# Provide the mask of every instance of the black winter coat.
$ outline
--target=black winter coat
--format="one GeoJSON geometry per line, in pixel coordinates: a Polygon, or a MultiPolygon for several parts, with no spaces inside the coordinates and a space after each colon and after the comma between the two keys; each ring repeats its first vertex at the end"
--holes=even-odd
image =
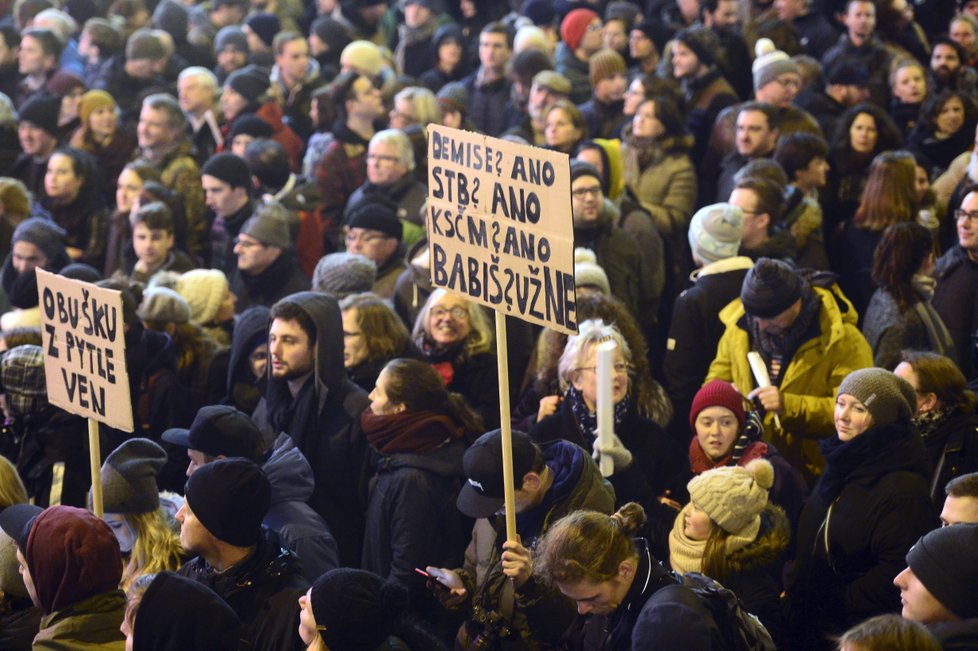
{"type": "Polygon", "coordinates": [[[278,534],[264,527],[253,554],[240,564],[222,573],[217,572],[201,557],[194,558],[179,569],[178,574],[200,582],[213,590],[236,612],[242,624],[238,632],[239,649],[253,651],[299,651],[305,647],[298,635],[299,615],[297,600],[310,587],[303,575],[299,558],[284,547],[278,534]]]}
{"type": "Polygon", "coordinates": [[[269,267],[257,274],[250,274],[236,268],[230,284],[230,290],[237,297],[236,312],[240,313],[250,307],[258,305],[270,307],[280,299],[295,293],[308,290],[311,282],[300,269],[292,251],[283,251],[269,267]]]}
{"type": "MultiPolygon", "coordinates": [[[[827,466],[803,511],[799,522],[796,551],[797,575],[789,591],[787,613],[792,641],[799,648],[829,648],[824,636],[838,634],[851,626],[875,615],[900,612],[899,590],[891,582],[906,566],[905,554],[919,538],[937,525],[935,510],[929,494],[929,476],[923,443],[911,425],[904,422],[871,429],[845,444],[858,453],[845,460],[849,472],[837,471],[833,452],[827,452],[827,466]],[[827,488],[832,477],[841,477],[842,484],[835,491],[827,488]]],[[[839,451],[837,440],[829,439],[822,449],[839,451]]]]}

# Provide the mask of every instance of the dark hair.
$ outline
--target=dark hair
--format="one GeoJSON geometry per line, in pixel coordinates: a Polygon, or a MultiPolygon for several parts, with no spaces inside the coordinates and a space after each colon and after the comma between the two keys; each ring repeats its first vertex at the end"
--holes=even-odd
{"type": "Polygon", "coordinates": [[[857,227],[874,231],[880,231],[893,224],[907,222],[914,219],[919,203],[915,187],[916,163],[912,155],[905,151],[884,151],[876,156],[870,165],[869,174],[860,204],[853,218],[853,222],[857,227]]]}
{"type": "Polygon", "coordinates": [[[890,117],[879,107],[870,103],[862,103],[851,107],[844,112],[838,121],[830,146],[831,158],[836,171],[840,171],[844,168],[851,169],[858,169],[857,159],[861,157],[852,150],[849,130],[859,115],[866,114],[873,118],[877,131],[877,141],[876,146],[870,155],[874,156],[883,151],[898,149],[902,144],[902,137],[898,128],[890,117]],[[842,163],[852,161],[848,167],[842,163]]]}
{"type": "Polygon", "coordinates": [[[795,182],[797,171],[806,169],[815,158],[828,159],[828,144],[825,139],[820,136],[804,132],[796,132],[782,135],[779,139],[773,157],[775,161],[779,163],[784,170],[790,182],[795,182]]]}
{"type": "Polygon", "coordinates": [[[284,147],[279,143],[271,139],[261,138],[250,142],[245,151],[244,158],[251,172],[263,186],[276,191],[285,186],[290,176],[290,171],[288,155],[284,147]]]}
{"type": "Polygon", "coordinates": [[[370,81],[370,78],[355,71],[347,71],[339,74],[329,86],[330,90],[330,97],[335,109],[337,119],[344,121],[347,119],[348,115],[345,103],[355,97],[354,85],[357,80],[362,77],[370,81]]]}
{"type": "MultiPolygon", "coordinates": [[[[119,291],[122,299],[124,325],[130,325],[140,322],[137,313],[138,306],[142,303],[143,295],[143,287],[141,283],[133,281],[126,277],[118,275],[108,279],[100,281],[94,284],[98,287],[119,291]]],[[[130,354],[127,347],[127,356],[130,354]]]]}
{"type": "Polygon", "coordinates": [[[778,130],[780,127],[780,113],[776,107],[768,103],[756,101],[749,101],[741,105],[737,112],[737,116],[743,113],[751,111],[759,112],[765,115],[770,130],[778,130]]]}
{"type": "Polygon", "coordinates": [[[13,25],[5,24],[7,25],[0,25],[0,33],[8,49],[12,50],[20,46],[21,35],[13,25]]]}
{"type": "Polygon", "coordinates": [[[782,167],[774,160],[770,158],[755,158],[735,173],[734,178],[735,185],[748,178],[760,178],[765,179],[774,183],[778,186],[780,192],[784,192],[788,183],[788,179],[782,167]]]}
{"type": "Polygon", "coordinates": [[[920,120],[927,132],[933,134],[936,130],[936,121],[946,104],[953,98],[958,98],[962,105],[964,116],[961,129],[966,128],[969,119],[974,112],[972,108],[972,100],[964,93],[954,90],[945,90],[935,95],[931,95],[925,99],[921,106],[920,113],[920,120]]]}
{"type": "Polygon", "coordinates": [[[288,297],[274,304],[271,309],[269,322],[279,319],[285,321],[293,321],[297,323],[307,335],[309,339],[309,345],[312,346],[317,342],[317,329],[315,323],[305,310],[298,304],[289,300],[288,297]]]}
{"type": "Polygon", "coordinates": [[[573,584],[585,581],[596,584],[610,580],[618,575],[620,564],[628,559],[638,557],[638,552],[633,537],[646,523],[645,510],[636,502],[628,502],[612,515],[591,511],[577,511],[559,520],[538,540],[534,552],[534,572],[550,582],[573,584]]]}
{"type": "Polygon", "coordinates": [[[512,57],[510,64],[510,73],[529,84],[536,74],[544,70],[552,69],[553,66],[548,56],[544,53],[534,48],[529,48],[520,52],[512,57]]]}
{"type": "Polygon", "coordinates": [[[149,230],[162,230],[172,235],[174,232],[174,223],[172,211],[165,203],[158,201],[155,201],[144,204],[141,203],[139,209],[130,216],[130,223],[133,228],[138,224],[143,223],[149,230]]]}
{"type": "Polygon", "coordinates": [[[161,202],[169,208],[171,214],[175,239],[174,247],[183,251],[187,251],[188,227],[184,202],[182,196],[156,180],[145,180],[139,198],[140,206],[144,203],[161,202]]]}
{"type": "Polygon", "coordinates": [[[917,391],[921,393],[934,393],[943,407],[970,414],[976,405],[976,395],[967,388],[966,379],[954,361],[947,357],[933,352],[917,351],[903,351],[901,359],[912,367],[917,377],[917,391]]]}
{"type": "Polygon", "coordinates": [[[124,43],[121,35],[111,22],[101,17],[94,17],[86,21],[83,28],[82,32],[88,32],[91,44],[99,48],[100,58],[105,59],[114,54],[119,52],[123,49],[124,43]]]}
{"type": "Polygon", "coordinates": [[[433,411],[446,413],[461,426],[470,435],[477,435],[483,432],[482,419],[467,403],[461,394],[448,392],[441,376],[429,363],[414,359],[399,358],[389,361],[384,369],[387,373],[388,382],[386,392],[390,403],[403,404],[410,411],[433,411]]]}
{"type": "Polygon", "coordinates": [[[893,224],[885,229],[875,251],[871,275],[874,282],[893,297],[902,312],[910,309],[918,300],[911,281],[928,255],[934,252],[933,237],[927,228],[915,222],[893,224]]]}
{"type": "Polygon", "coordinates": [[[337,113],[335,105],[332,100],[332,85],[327,85],[316,89],[311,95],[311,101],[316,104],[319,115],[319,119],[315,126],[316,131],[330,130],[337,116],[337,113]]]}
{"type": "Polygon", "coordinates": [[[506,36],[508,48],[512,51],[513,45],[514,35],[503,22],[495,21],[485,25],[480,32],[480,36],[483,34],[501,34],[506,36]]]}
{"type": "Polygon", "coordinates": [[[654,112],[656,118],[662,122],[666,133],[673,137],[683,135],[687,133],[686,121],[678,106],[669,95],[659,95],[658,96],[647,98],[642,100],[637,107],[636,111],[649,101],[653,102],[654,112]]]}
{"type": "Polygon", "coordinates": [[[757,213],[762,214],[767,213],[770,218],[768,229],[769,234],[774,226],[780,223],[784,213],[785,207],[784,195],[776,182],[764,177],[755,176],[744,178],[735,185],[736,189],[744,189],[753,191],[758,200],[757,213]]]}
{"type": "Polygon", "coordinates": [[[21,36],[21,40],[29,36],[35,39],[41,47],[45,56],[52,56],[56,61],[60,56],[64,46],[56,34],[52,31],[47,29],[32,28],[23,32],[21,36]]]}
{"type": "Polygon", "coordinates": [[[68,157],[71,161],[72,171],[75,176],[83,179],[79,192],[82,196],[93,187],[97,174],[97,168],[93,158],[88,153],[70,146],[66,146],[57,148],[52,154],[52,157],[59,154],[68,157]]]}
{"type": "Polygon", "coordinates": [[[952,48],[957,54],[959,61],[962,65],[965,65],[967,61],[967,56],[963,47],[944,33],[934,38],[931,42],[931,54],[938,45],[944,45],[952,48]]]}
{"type": "Polygon", "coordinates": [[[272,44],[272,48],[275,54],[278,55],[282,54],[285,45],[291,42],[300,40],[305,41],[306,39],[303,35],[298,32],[289,30],[291,31],[281,31],[274,36],[272,44]]]}
{"type": "Polygon", "coordinates": [[[978,471],[956,477],[948,482],[945,487],[946,496],[978,498],[978,471]]]}

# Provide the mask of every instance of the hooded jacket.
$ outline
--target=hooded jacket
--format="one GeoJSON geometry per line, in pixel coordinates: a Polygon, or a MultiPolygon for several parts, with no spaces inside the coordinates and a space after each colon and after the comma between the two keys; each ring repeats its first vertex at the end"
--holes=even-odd
{"type": "MultiPolygon", "coordinates": [[[[473,527],[471,540],[465,553],[465,565],[456,570],[472,598],[467,605],[471,608],[465,625],[468,637],[475,637],[483,627],[483,621],[488,613],[499,613],[511,634],[503,636],[500,648],[507,650],[550,648],[547,642],[557,638],[573,622],[575,611],[573,604],[553,587],[531,579],[516,593],[513,584],[502,571],[501,546],[506,537],[502,518],[479,518],[473,527]]],[[[531,547],[538,537],[564,516],[579,510],[592,510],[610,514],[614,509],[614,490],[582,448],[565,441],[557,441],[541,446],[544,462],[554,475],[553,484],[540,504],[517,516],[517,529],[525,546],[531,547]]]]}
{"type": "Polygon", "coordinates": [[[336,538],[342,565],[359,565],[362,542],[367,445],[359,424],[359,416],[369,403],[366,393],[347,378],[343,362],[342,320],[336,299],[326,295],[312,292],[301,292],[283,299],[301,308],[316,326],[315,361],[312,375],[293,400],[286,380],[273,377],[268,364],[268,384],[265,399],[270,422],[276,431],[287,432],[313,468],[315,488],[309,503],[326,522],[336,538]]]}
{"type": "Polygon", "coordinates": [[[255,378],[251,368],[250,355],[258,344],[254,343],[261,338],[267,345],[270,309],[263,306],[254,306],[238,316],[233,331],[228,368],[225,402],[247,414],[253,413],[263,393],[265,378],[255,378]]]}
{"type": "Polygon", "coordinates": [[[269,457],[262,468],[271,486],[271,506],[263,521],[263,525],[279,533],[284,544],[301,559],[305,577],[311,583],[328,571],[339,566],[336,542],[326,523],[307,503],[313,494],[314,481],[312,468],[287,434],[281,434],[276,440],[269,457]]]}
{"type": "MultiPolygon", "coordinates": [[[[848,301],[834,285],[833,289],[811,287],[822,303],[818,318],[818,335],[801,343],[783,372],[780,384],[783,406],[780,421],[783,429],[776,429],[774,413],[767,413],[764,418],[765,440],[774,443],[784,456],[810,480],[818,474],[824,463],[815,440],[834,435],[834,401],[836,392],[843,379],[853,370],[873,366],[872,350],[856,326],[857,314],[848,301]]],[[[757,386],[746,356],[752,349],[747,327],[747,317],[741,300],[737,297],[719,313],[725,328],[705,381],[719,379],[731,382],[746,393],[757,386]]]]}
{"type": "Polygon", "coordinates": [[[167,571],[158,574],[144,593],[133,628],[133,651],[186,651],[190,650],[231,651],[235,648],[236,638],[234,634],[239,625],[238,616],[218,595],[202,584],[167,571]]]}
{"type": "Polygon", "coordinates": [[[223,572],[218,572],[201,557],[196,557],[179,569],[178,574],[201,583],[215,592],[236,612],[241,623],[238,633],[238,648],[256,651],[297,651],[304,647],[298,636],[299,612],[295,602],[310,586],[302,574],[301,561],[290,551],[284,547],[278,534],[264,527],[254,552],[239,564],[223,572]]]}
{"type": "Polygon", "coordinates": [[[464,545],[460,515],[455,505],[455,499],[462,482],[462,459],[465,449],[464,441],[456,440],[425,454],[403,453],[384,455],[372,450],[372,464],[376,473],[372,480],[366,515],[366,529],[361,568],[401,583],[410,590],[412,607],[423,612],[438,611],[438,605],[425,585],[425,579],[414,572],[414,568],[429,565],[452,567],[461,562],[464,545]]]}
{"type": "Polygon", "coordinates": [[[264,270],[255,275],[236,268],[230,283],[230,290],[237,297],[236,310],[240,312],[254,305],[270,306],[286,296],[310,289],[310,281],[301,270],[294,255],[291,250],[282,250],[279,256],[264,270]]]}

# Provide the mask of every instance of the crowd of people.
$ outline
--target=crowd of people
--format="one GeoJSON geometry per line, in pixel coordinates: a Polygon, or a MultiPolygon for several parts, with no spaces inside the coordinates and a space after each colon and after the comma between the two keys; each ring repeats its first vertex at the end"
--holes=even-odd
{"type": "Polygon", "coordinates": [[[344,650],[535,649],[978,649],[978,158],[978,0],[121,0],[18,0],[0,4],[0,364],[0,649],[344,650]],[[575,256],[575,336],[506,318],[507,360],[497,360],[496,327],[488,309],[431,283],[427,232],[428,126],[453,127],[567,154],[575,256]],[[37,269],[120,292],[134,430],[99,425],[103,517],[95,517],[86,420],[47,401],[37,269]],[[516,532],[505,531],[501,413],[511,414],[516,532]],[[598,349],[611,342],[611,433],[598,431],[598,349]],[[510,405],[500,405],[500,367],[506,375],[510,405]]]}

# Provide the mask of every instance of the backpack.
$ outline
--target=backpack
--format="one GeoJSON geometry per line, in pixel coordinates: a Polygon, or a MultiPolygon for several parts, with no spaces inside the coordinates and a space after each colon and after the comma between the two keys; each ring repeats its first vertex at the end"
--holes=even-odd
{"type": "Polygon", "coordinates": [[[724,641],[724,649],[730,651],[775,651],[777,647],[768,631],[756,616],[748,612],[735,594],[714,580],[699,573],[692,572],[684,574],[675,574],[677,581],[696,595],[711,615],[724,641]]]}

